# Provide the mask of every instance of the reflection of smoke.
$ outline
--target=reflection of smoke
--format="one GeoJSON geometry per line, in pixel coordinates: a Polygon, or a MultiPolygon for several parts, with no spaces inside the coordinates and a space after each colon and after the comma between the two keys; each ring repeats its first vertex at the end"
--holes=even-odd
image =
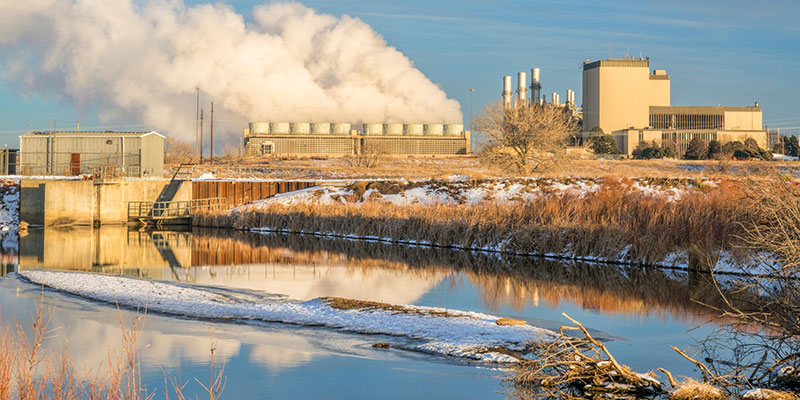
{"type": "Polygon", "coordinates": [[[199,86],[203,98],[217,100],[217,121],[228,122],[229,133],[239,132],[247,120],[346,122],[382,121],[399,122],[460,122],[460,106],[420,72],[403,54],[391,47],[365,23],[356,18],[320,14],[298,3],[277,3],[253,8],[253,23],[245,23],[243,16],[224,4],[186,6],[182,0],[145,0],[141,5],[129,0],[29,0],[0,2],[0,48],[7,61],[5,74],[28,90],[66,97],[82,108],[98,105],[101,120],[138,120],[186,139],[194,133],[195,88],[199,86]]]}
{"type": "Polygon", "coordinates": [[[276,374],[285,369],[299,366],[308,362],[314,357],[315,352],[307,350],[314,348],[303,337],[299,336],[284,335],[280,336],[271,336],[272,341],[268,344],[261,344],[252,346],[249,355],[250,361],[261,365],[272,374],[276,374]]]}

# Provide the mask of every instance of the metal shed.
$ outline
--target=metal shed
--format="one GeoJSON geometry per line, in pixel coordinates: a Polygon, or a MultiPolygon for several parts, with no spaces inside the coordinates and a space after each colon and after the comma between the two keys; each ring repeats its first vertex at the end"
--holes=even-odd
{"type": "Polygon", "coordinates": [[[20,136],[20,172],[25,175],[76,175],[87,173],[105,176],[163,176],[164,136],[155,132],[88,132],[66,131],[49,132],[33,131],[20,136]]]}

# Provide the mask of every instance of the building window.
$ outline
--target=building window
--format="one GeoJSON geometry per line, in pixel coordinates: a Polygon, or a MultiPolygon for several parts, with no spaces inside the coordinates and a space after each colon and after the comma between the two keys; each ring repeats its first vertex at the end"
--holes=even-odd
{"type": "Polygon", "coordinates": [[[106,144],[110,145],[113,144],[113,140],[109,139],[107,141],[106,139],[106,144]]]}
{"type": "Polygon", "coordinates": [[[275,148],[274,143],[268,142],[266,143],[261,143],[261,151],[262,155],[266,155],[275,153],[275,148]]]}

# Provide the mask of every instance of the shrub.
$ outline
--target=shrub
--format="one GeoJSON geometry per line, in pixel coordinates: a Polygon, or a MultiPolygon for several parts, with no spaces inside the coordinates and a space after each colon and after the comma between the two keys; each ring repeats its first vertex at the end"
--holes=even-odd
{"type": "Polygon", "coordinates": [[[645,142],[640,142],[633,151],[632,154],[635,159],[651,159],[674,158],[675,154],[671,148],[660,145],[654,141],[649,143],[645,142]]]}
{"type": "Polygon", "coordinates": [[[619,154],[617,143],[615,139],[612,135],[608,134],[600,134],[600,135],[589,137],[589,146],[595,154],[619,154]]]}
{"type": "Polygon", "coordinates": [[[716,140],[711,140],[708,144],[707,150],[706,159],[717,159],[721,157],[723,153],[723,149],[721,143],[716,140]]]}
{"type": "Polygon", "coordinates": [[[686,153],[685,153],[683,158],[693,160],[698,160],[705,159],[709,151],[709,147],[708,143],[704,140],[699,138],[693,138],[689,143],[686,153]]]}

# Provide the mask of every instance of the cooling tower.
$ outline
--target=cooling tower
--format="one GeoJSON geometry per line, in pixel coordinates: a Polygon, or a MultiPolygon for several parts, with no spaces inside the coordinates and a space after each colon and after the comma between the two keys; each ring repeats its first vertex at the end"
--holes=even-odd
{"type": "Polygon", "coordinates": [[[314,134],[321,134],[323,135],[330,134],[331,130],[331,124],[329,123],[312,123],[311,126],[311,133],[314,134]]]}
{"type": "Polygon", "coordinates": [[[444,135],[449,136],[461,136],[461,135],[463,131],[463,124],[448,124],[444,125],[444,135]]]}
{"type": "Polygon", "coordinates": [[[423,128],[424,134],[424,135],[429,136],[443,136],[444,126],[443,124],[425,124],[423,128]]]}
{"type": "Polygon", "coordinates": [[[269,123],[269,130],[273,135],[288,134],[290,133],[290,124],[281,122],[279,123],[269,123]]]}
{"type": "Polygon", "coordinates": [[[413,136],[418,136],[423,135],[423,125],[421,124],[405,124],[403,128],[403,133],[404,135],[413,136]]]}
{"type": "Polygon", "coordinates": [[[383,124],[383,135],[399,136],[403,134],[403,124],[393,123],[383,124]]]}
{"type": "Polygon", "coordinates": [[[349,134],[351,126],[349,123],[334,123],[331,128],[332,134],[339,135],[344,135],[349,134]]]}

